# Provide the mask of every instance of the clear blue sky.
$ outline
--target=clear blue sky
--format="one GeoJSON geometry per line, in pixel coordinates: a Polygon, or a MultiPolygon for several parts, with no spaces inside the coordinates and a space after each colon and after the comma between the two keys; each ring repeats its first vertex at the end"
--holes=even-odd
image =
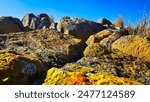
{"type": "Polygon", "coordinates": [[[33,13],[37,15],[37,14],[42,13],[46,13],[51,16],[52,15],[55,19],[55,21],[57,21],[62,17],[67,15],[68,16],[75,17],[79,17],[94,21],[96,21],[99,19],[104,17],[110,19],[108,20],[114,21],[116,20],[118,15],[122,15],[125,20],[136,18],[139,14],[139,13],[143,11],[144,8],[150,9],[150,0],[0,0],[0,16],[10,16],[17,17],[21,19],[22,19],[23,16],[28,13],[33,13]]]}

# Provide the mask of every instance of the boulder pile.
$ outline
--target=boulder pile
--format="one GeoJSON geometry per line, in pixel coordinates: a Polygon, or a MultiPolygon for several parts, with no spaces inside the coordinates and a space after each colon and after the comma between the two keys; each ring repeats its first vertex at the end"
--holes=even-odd
{"type": "Polygon", "coordinates": [[[49,28],[50,26],[53,22],[53,18],[49,17],[48,15],[43,13],[39,15],[35,16],[35,15],[31,13],[26,15],[25,15],[22,20],[22,22],[24,26],[25,27],[29,27],[31,29],[35,30],[36,29],[49,28]]]}
{"type": "Polygon", "coordinates": [[[9,85],[16,84],[25,85],[23,84],[46,85],[143,85],[150,85],[150,38],[149,34],[142,35],[131,35],[128,28],[123,28],[117,29],[109,20],[105,18],[101,19],[97,22],[89,21],[82,18],[73,18],[66,16],[61,18],[58,24],[52,20],[54,19],[43,13],[37,16],[31,13],[24,16],[22,23],[19,19],[11,17],[0,17],[0,84],[4,84],[9,85]]]}

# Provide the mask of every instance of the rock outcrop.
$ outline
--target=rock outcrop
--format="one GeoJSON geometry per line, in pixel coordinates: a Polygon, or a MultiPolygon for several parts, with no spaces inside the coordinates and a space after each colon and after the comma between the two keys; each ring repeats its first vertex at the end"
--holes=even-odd
{"type": "MultiPolygon", "coordinates": [[[[36,84],[51,85],[139,85],[143,84],[146,85],[150,85],[150,38],[149,33],[146,29],[145,34],[133,35],[128,35],[135,30],[134,29],[126,28],[121,27],[120,29],[115,28],[115,27],[110,21],[106,19],[102,19],[97,23],[80,18],[76,18],[64,17],[60,20],[58,24],[54,22],[52,17],[50,17],[46,14],[42,13],[42,14],[36,16],[33,14],[28,14],[23,18],[22,23],[19,19],[11,17],[0,17],[0,84],[5,84],[10,85],[19,84],[23,85],[30,84],[38,85],[36,84]]],[[[120,23],[121,25],[124,23],[120,23]]]]}
{"type": "MultiPolygon", "coordinates": [[[[127,52],[127,54],[121,52],[121,48],[120,51],[112,49],[112,45],[114,46],[116,40],[118,39],[118,41],[123,38],[120,38],[121,35],[127,35],[125,34],[120,34],[118,31],[118,33],[120,36],[118,37],[114,37],[115,39],[111,42],[109,47],[102,43],[103,39],[112,38],[109,36],[113,36],[114,33],[113,33],[108,30],[107,30],[100,32],[93,36],[98,40],[93,40],[89,41],[88,45],[85,50],[84,53],[84,57],[83,57],[75,63],[67,64],[63,67],[61,68],[67,71],[74,71],[79,69],[74,69],[77,65],[77,68],[86,67],[90,67],[94,68],[94,71],[103,71],[108,73],[114,76],[122,77],[137,81],[144,84],[150,84],[149,82],[150,74],[150,63],[141,59],[137,59],[136,57],[130,56],[127,52]]],[[[118,43],[118,44],[122,44],[125,47],[130,47],[126,42],[122,43],[118,43]]],[[[149,45],[147,44],[143,45],[145,46],[149,45]]],[[[133,49],[134,51],[134,48],[132,48],[131,53],[133,49]]],[[[118,49],[120,45],[118,45],[118,49]]],[[[88,38],[91,39],[91,38],[92,37],[88,38]]],[[[108,41],[106,44],[108,43],[109,45],[108,41]]],[[[146,50],[148,48],[147,46],[146,50]]],[[[131,43],[134,44],[136,43],[131,43]]],[[[138,44],[140,44],[139,42],[138,44]]],[[[135,45],[134,47],[136,47],[135,45]]]]}
{"type": "Polygon", "coordinates": [[[41,58],[45,63],[46,65],[47,63],[49,67],[56,66],[61,66],[68,62],[74,61],[82,56],[82,53],[85,47],[81,40],[73,37],[73,36],[60,33],[58,31],[54,30],[46,29],[42,29],[44,30],[39,30],[28,32],[16,33],[12,33],[8,35],[6,34],[0,35],[0,38],[3,40],[0,43],[2,49],[6,49],[6,48],[10,50],[15,51],[19,53],[33,53],[41,58]]]}
{"type": "Polygon", "coordinates": [[[80,18],[73,18],[67,17],[63,17],[58,23],[57,29],[58,31],[63,33],[66,34],[72,35],[76,37],[77,38],[82,39],[82,41],[86,41],[89,36],[98,32],[105,29],[105,27],[100,24],[90,21],[80,18]]]}
{"type": "Polygon", "coordinates": [[[23,29],[24,29],[22,24],[20,20],[16,18],[10,17],[0,17],[0,34],[5,33],[19,32],[23,31],[23,29]]]}
{"type": "Polygon", "coordinates": [[[43,13],[37,16],[33,15],[35,14],[30,13],[30,14],[25,15],[22,20],[22,22],[24,26],[25,27],[29,27],[29,28],[34,30],[37,29],[41,29],[45,27],[45,28],[49,28],[51,24],[52,22],[53,24],[53,22],[52,18],[48,16],[48,15],[43,13]]]}

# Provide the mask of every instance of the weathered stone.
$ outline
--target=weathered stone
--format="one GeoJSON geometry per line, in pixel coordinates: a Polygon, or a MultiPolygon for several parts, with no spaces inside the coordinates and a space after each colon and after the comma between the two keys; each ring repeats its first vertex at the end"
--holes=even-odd
{"type": "Polygon", "coordinates": [[[16,84],[20,84],[22,85],[27,84],[31,84],[35,81],[39,79],[37,78],[40,78],[42,74],[42,71],[44,68],[40,60],[39,60],[33,56],[27,57],[27,55],[21,55],[11,51],[5,50],[0,50],[0,84],[9,84],[7,85],[14,84],[12,85],[16,84]]]}
{"type": "MultiPolygon", "coordinates": [[[[80,66],[79,68],[83,66],[86,67],[90,67],[94,68],[95,71],[103,71],[111,74],[117,76],[121,77],[130,78],[133,80],[135,80],[144,84],[149,84],[150,71],[149,66],[150,68],[150,63],[145,61],[141,59],[137,59],[134,55],[134,53],[136,53],[137,50],[138,52],[142,51],[142,53],[144,53],[139,55],[144,55],[144,54],[147,55],[141,58],[149,59],[148,58],[148,51],[149,53],[148,46],[148,40],[145,39],[138,36],[139,37],[134,37],[132,36],[130,40],[128,37],[129,36],[121,38],[119,37],[129,34],[124,31],[114,31],[112,32],[108,30],[105,30],[100,32],[95,35],[93,35],[87,40],[88,45],[85,50],[84,53],[84,57],[77,61],[74,65],[75,66],[80,66]],[[125,52],[123,51],[127,51],[125,48],[127,48],[129,52],[125,52]],[[140,47],[142,48],[137,49],[135,48],[140,47]],[[113,49],[119,49],[117,50],[111,50],[113,49]],[[119,39],[123,39],[123,41],[121,40],[119,39]],[[127,37],[128,39],[128,40],[126,39],[127,37]],[[144,49],[146,50],[141,50],[144,49]]],[[[68,71],[71,71],[76,70],[71,66],[68,64],[67,64],[62,68],[68,71]],[[73,68],[72,70],[70,69],[73,68]]],[[[140,53],[135,54],[137,55],[140,53]]]]}
{"type": "MultiPolygon", "coordinates": [[[[43,30],[39,30],[28,32],[16,33],[8,34],[10,35],[5,34],[2,36],[3,40],[2,43],[0,40],[0,44],[6,48],[20,53],[33,53],[41,58],[45,63],[46,65],[47,63],[49,67],[56,66],[61,66],[68,62],[74,61],[82,56],[82,53],[85,47],[81,40],[73,37],[73,36],[60,33],[58,31],[50,29],[41,29],[43,30]],[[7,40],[6,38],[7,35],[7,40]]],[[[0,36],[1,38],[1,34],[0,36]]]]}
{"type": "Polygon", "coordinates": [[[150,42],[146,39],[143,38],[139,36],[129,35],[130,36],[126,36],[119,39],[113,43],[112,48],[112,49],[116,49],[122,52],[132,56],[140,58],[148,62],[150,62],[150,42]]]}
{"type": "Polygon", "coordinates": [[[120,78],[115,76],[109,75],[108,73],[100,72],[96,73],[98,74],[86,73],[87,74],[80,72],[66,72],[65,70],[65,72],[60,69],[55,68],[51,68],[47,73],[47,76],[43,84],[44,85],[90,85],[88,84],[93,85],[118,85],[116,84],[121,85],[138,85],[142,84],[137,82],[126,78],[120,78]]]}
{"type": "Polygon", "coordinates": [[[57,27],[58,23],[52,23],[50,27],[48,28],[51,29],[57,30],[57,27]]]}
{"type": "Polygon", "coordinates": [[[20,23],[19,19],[10,17],[0,17],[0,33],[6,33],[17,32],[21,32],[23,28],[22,27],[20,23]]]}
{"type": "Polygon", "coordinates": [[[93,35],[92,34],[86,42],[86,44],[90,45],[88,44],[92,43],[98,43],[105,38],[106,38],[110,35],[113,34],[113,31],[109,30],[103,30],[103,31],[96,33],[98,34],[93,35]]]}
{"type": "MultiPolygon", "coordinates": [[[[92,67],[96,69],[94,70],[99,70],[110,73],[116,76],[130,78],[137,81],[142,83],[145,84],[149,83],[150,85],[149,81],[150,73],[150,68],[149,70],[150,63],[147,62],[141,59],[138,59],[134,57],[130,56],[127,54],[123,53],[119,51],[115,51],[105,46],[101,46],[103,45],[99,43],[92,43],[87,46],[84,52],[84,57],[78,61],[76,62],[79,66],[80,65],[88,67],[92,67]]],[[[128,46],[129,45],[125,45],[126,43],[124,42],[124,46],[128,46]]],[[[131,51],[133,50],[132,48],[131,51]]]]}
{"type": "Polygon", "coordinates": [[[104,26],[109,27],[113,24],[108,20],[109,19],[103,18],[99,20],[98,19],[98,23],[102,24],[104,26]]]}
{"type": "Polygon", "coordinates": [[[46,28],[50,27],[51,23],[49,20],[49,18],[43,17],[40,22],[40,23],[37,28],[38,29],[42,29],[43,27],[47,27],[46,28]]]}
{"type": "Polygon", "coordinates": [[[37,18],[34,14],[30,13],[30,14],[25,15],[22,20],[22,22],[24,26],[24,27],[28,27],[32,29],[36,29],[39,24],[39,22],[37,18]]]}
{"type": "Polygon", "coordinates": [[[90,36],[89,38],[86,42],[87,45],[94,43],[99,43],[104,46],[110,49],[111,49],[111,46],[113,43],[114,42],[118,39],[123,36],[128,35],[128,32],[125,30],[119,30],[105,29],[107,30],[102,30],[104,31],[99,32],[96,34],[90,36]]]}
{"type": "Polygon", "coordinates": [[[63,17],[59,22],[57,28],[58,31],[63,33],[72,35],[76,37],[77,38],[82,39],[82,41],[86,41],[89,36],[98,32],[105,29],[105,27],[100,24],[90,21],[88,21],[84,19],[80,18],[73,18],[67,17],[63,17]]]}
{"type": "Polygon", "coordinates": [[[37,29],[43,29],[43,27],[49,28],[52,22],[53,22],[52,18],[48,16],[48,15],[43,13],[37,16],[35,16],[35,15],[31,13],[32,14],[28,14],[24,16],[22,21],[24,26],[27,27],[28,27],[34,30],[37,29]]]}
{"type": "Polygon", "coordinates": [[[36,16],[38,17],[36,18],[40,19],[45,18],[49,18],[49,16],[47,14],[43,13],[40,14],[36,16]]]}

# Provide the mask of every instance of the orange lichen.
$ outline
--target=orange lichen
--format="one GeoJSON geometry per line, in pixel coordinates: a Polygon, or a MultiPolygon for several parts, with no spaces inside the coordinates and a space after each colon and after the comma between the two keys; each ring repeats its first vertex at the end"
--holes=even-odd
{"type": "Polygon", "coordinates": [[[121,78],[114,76],[111,75],[107,73],[101,72],[100,72],[96,74],[85,74],[81,72],[65,72],[60,69],[54,68],[52,68],[48,71],[47,76],[43,84],[44,85],[90,85],[88,84],[93,85],[140,85],[140,83],[126,78],[121,78]]]}
{"type": "Polygon", "coordinates": [[[52,84],[56,85],[60,85],[62,84],[69,85],[81,85],[86,84],[85,79],[86,79],[81,72],[64,72],[59,69],[55,68],[52,68],[48,71],[47,76],[45,82],[42,84],[47,85],[52,85],[50,84],[54,85],[52,84]]]}

